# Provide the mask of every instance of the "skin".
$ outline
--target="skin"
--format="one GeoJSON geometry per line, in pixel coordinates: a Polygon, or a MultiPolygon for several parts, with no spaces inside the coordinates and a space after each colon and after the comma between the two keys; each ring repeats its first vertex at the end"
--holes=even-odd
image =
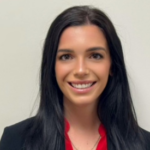
{"type": "Polygon", "coordinates": [[[71,140],[79,149],[87,150],[91,148],[94,144],[99,136],[98,129],[100,122],[96,112],[97,108],[97,104],[101,94],[105,88],[107,84],[109,76],[111,73],[111,59],[106,38],[100,28],[94,25],[89,25],[70,27],[64,30],[60,38],[56,58],[55,68],[56,78],[58,84],[64,96],[63,99],[64,100],[65,116],[70,124],[70,129],[68,134],[71,140]],[[87,93],[82,94],[74,92],[68,82],[79,81],[86,81],[84,80],[96,81],[92,89],[87,93]]]}

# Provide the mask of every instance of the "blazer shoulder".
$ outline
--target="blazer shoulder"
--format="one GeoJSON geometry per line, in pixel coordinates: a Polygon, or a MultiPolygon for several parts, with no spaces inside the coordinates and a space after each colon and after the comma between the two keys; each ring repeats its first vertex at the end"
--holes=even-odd
{"type": "Polygon", "coordinates": [[[27,119],[17,123],[13,125],[9,126],[5,128],[0,142],[0,150],[19,150],[23,149],[23,144],[25,139],[25,135],[28,128],[34,119],[34,117],[27,119]]]}
{"type": "Polygon", "coordinates": [[[20,132],[19,133],[28,127],[33,121],[35,117],[31,117],[31,118],[26,119],[17,123],[7,127],[5,129],[10,130],[14,131],[13,130],[20,132]]]}
{"type": "Polygon", "coordinates": [[[150,150],[150,132],[145,130],[146,129],[141,129],[143,135],[145,140],[146,147],[147,149],[145,150],[150,150]]]}
{"type": "Polygon", "coordinates": [[[141,129],[144,136],[150,141],[150,131],[144,130],[146,129],[141,129]]]}

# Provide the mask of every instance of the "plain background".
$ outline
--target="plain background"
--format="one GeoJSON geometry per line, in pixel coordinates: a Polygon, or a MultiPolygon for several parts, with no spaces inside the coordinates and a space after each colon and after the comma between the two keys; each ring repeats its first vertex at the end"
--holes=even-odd
{"type": "Polygon", "coordinates": [[[150,6],[150,1],[144,0],[72,0],[0,0],[0,137],[1,137],[4,127],[14,124],[29,117],[32,110],[34,114],[38,105],[39,77],[40,68],[43,44],[48,28],[55,17],[65,9],[71,6],[78,5],[92,5],[97,7],[104,11],[109,16],[113,23],[121,40],[130,83],[131,91],[135,108],[137,115],[138,121],[141,127],[149,131],[150,131],[150,6]],[[35,107],[33,110],[33,105],[36,100],[35,107]]]}

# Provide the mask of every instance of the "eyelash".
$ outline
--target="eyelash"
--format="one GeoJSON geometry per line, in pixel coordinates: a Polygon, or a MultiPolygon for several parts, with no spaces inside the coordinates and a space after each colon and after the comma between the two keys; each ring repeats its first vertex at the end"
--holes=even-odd
{"type": "MultiPolygon", "coordinates": [[[[102,59],[104,57],[100,54],[99,53],[93,53],[92,56],[96,55],[100,57],[98,59],[96,58],[96,60],[102,59]]],[[[71,55],[70,54],[65,54],[59,57],[60,60],[66,61],[66,59],[65,60],[63,59],[64,56],[69,56],[70,57],[71,55]]],[[[67,60],[69,60],[67,59],[67,60]]]]}

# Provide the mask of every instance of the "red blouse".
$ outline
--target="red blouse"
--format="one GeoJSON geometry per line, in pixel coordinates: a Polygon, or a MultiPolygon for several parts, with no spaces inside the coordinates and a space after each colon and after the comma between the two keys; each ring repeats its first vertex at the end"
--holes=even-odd
{"type": "MultiPolygon", "coordinates": [[[[101,136],[101,138],[97,146],[96,150],[107,150],[107,142],[106,131],[103,125],[101,124],[99,127],[99,133],[101,136]]],[[[69,138],[68,133],[70,126],[68,121],[66,119],[65,123],[66,121],[65,134],[66,138],[65,142],[66,150],[73,150],[73,148],[69,138]]]]}

